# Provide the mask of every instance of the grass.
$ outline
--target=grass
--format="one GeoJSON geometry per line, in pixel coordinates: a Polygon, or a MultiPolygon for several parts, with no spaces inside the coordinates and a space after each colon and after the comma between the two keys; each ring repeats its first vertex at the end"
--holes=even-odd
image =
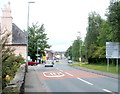
{"type": "MultiPolygon", "coordinates": [[[[117,74],[118,74],[118,72],[116,72],[116,66],[111,64],[110,63],[109,70],[108,72],[107,69],[107,65],[99,64],[81,64],[83,65],[80,67],[84,67],[89,69],[101,71],[106,72],[117,74]]],[[[72,66],[80,66],[80,64],[78,63],[73,64],[75,63],[69,65],[72,66]]],[[[119,67],[120,69],[120,64],[119,67]]],[[[120,71],[119,73],[120,74],[120,71]]]]}

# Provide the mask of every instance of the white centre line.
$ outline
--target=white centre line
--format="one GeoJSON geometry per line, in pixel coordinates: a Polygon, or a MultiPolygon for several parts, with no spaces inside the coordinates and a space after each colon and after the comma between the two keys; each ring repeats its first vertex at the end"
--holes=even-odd
{"type": "Polygon", "coordinates": [[[76,78],[90,85],[94,85],[93,84],[87,81],[80,78],[76,78]]]}
{"type": "Polygon", "coordinates": [[[64,72],[67,74],[71,76],[73,76],[73,75],[67,72],[64,72]]]}
{"type": "Polygon", "coordinates": [[[101,89],[106,92],[111,92],[112,94],[112,91],[105,89],[101,89]]]}

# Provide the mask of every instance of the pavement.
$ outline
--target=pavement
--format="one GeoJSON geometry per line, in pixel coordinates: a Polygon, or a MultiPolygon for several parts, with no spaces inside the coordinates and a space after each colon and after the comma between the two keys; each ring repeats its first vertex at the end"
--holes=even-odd
{"type": "Polygon", "coordinates": [[[82,70],[89,72],[96,73],[97,74],[106,76],[118,79],[120,79],[120,75],[111,73],[99,71],[86,68],[78,66],[71,66],[77,69],[82,70]]]}
{"type": "Polygon", "coordinates": [[[26,72],[25,83],[24,90],[24,94],[30,94],[28,93],[33,94],[35,93],[33,92],[48,92],[49,88],[48,90],[47,87],[42,81],[38,75],[35,69],[33,68],[29,68],[27,74],[26,72]],[[39,78],[38,79],[38,77],[39,77],[39,78]],[[31,92],[33,93],[30,93],[31,92]]]}

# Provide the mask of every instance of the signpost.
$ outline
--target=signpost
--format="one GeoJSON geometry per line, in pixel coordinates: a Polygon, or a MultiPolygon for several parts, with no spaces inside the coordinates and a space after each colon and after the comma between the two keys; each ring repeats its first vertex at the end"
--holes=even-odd
{"type": "Polygon", "coordinates": [[[37,54],[36,54],[37,57],[41,55],[37,54]]]}
{"type": "Polygon", "coordinates": [[[118,72],[118,58],[120,58],[120,42],[106,42],[106,51],[107,65],[107,71],[109,71],[109,59],[116,59],[116,72],[118,72]]]}

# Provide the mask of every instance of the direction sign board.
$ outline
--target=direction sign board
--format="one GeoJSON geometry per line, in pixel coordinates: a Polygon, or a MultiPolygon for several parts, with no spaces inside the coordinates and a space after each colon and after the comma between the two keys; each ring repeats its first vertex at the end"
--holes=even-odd
{"type": "Polygon", "coordinates": [[[120,42],[106,42],[106,58],[120,58],[120,42]]]}
{"type": "Polygon", "coordinates": [[[41,56],[38,54],[36,54],[36,56],[41,56]]]}

